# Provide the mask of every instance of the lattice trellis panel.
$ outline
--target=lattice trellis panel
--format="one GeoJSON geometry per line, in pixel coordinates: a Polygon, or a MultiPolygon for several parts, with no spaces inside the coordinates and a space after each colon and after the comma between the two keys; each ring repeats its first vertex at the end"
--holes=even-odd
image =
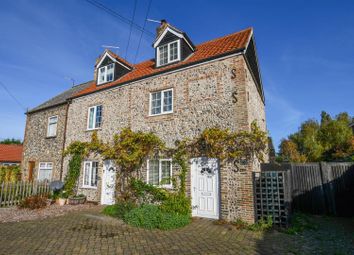
{"type": "Polygon", "coordinates": [[[272,216],[274,224],[280,226],[285,226],[288,224],[289,212],[289,204],[287,200],[286,178],[287,174],[285,171],[264,171],[266,172],[254,173],[255,203],[255,207],[256,219],[258,220],[265,217],[272,216]]]}

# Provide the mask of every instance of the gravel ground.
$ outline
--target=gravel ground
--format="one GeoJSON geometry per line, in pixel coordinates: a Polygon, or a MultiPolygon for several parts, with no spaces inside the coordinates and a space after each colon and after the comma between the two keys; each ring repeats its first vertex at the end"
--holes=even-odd
{"type": "Polygon", "coordinates": [[[76,205],[68,205],[60,206],[56,204],[51,205],[46,207],[47,208],[33,210],[27,209],[19,209],[16,207],[0,208],[0,223],[9,222],[16,222],[33,220],[44,219],[50,217],[54,217],[63,215],[69,212],[78,211],[82,211],[94,209],[100,210],[103,207],[89,203],[84,204],[76,205]]]}

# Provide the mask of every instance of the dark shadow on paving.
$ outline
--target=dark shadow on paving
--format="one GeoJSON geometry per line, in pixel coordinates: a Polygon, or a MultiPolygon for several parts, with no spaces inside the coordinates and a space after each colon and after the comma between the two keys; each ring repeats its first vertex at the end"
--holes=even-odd
{"type": "Polygon", "coordinates": [[[257,251],[261,254],[304,254],[343,255],[354,255],[354,218],[344,218],[320,216],[308,216],[314,227],[310,229],[306,229],[301,233],[290,235],[283,232],[275,231],[275,230],[263,233],[263,236],[257,241],[257,251]]]}

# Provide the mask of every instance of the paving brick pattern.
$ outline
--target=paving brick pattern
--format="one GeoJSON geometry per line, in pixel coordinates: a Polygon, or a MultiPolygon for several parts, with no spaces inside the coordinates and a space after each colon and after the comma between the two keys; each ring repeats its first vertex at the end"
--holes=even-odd
{"type": "Polygon", "coordinates": [[[62,216],[38,221],[32,221],[5,223],[0,224],[0,254],[8,255],[13,254],[89,254],[202,254],[305,254],[295,251],[303,246],[302,242],[295,241],[296,237],[274,231],[267,234],[257,233],[244,230],[238,230],[234,227],[226,225],[217,225],[212,221],[204,219],[196,219],[189,225],[181,229],[170,231],[147,230],[131,227],[118,220],[104,216],[96,211],[75,212],[62,216]]]}

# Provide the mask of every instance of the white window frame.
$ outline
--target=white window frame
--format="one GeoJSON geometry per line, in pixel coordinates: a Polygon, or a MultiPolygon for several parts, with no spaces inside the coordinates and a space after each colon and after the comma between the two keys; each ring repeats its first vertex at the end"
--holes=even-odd
{"type": "Polygon", "coordinates": [[[149,101],[149,116],[156,116],[160,115],[173,113],[174,105],[174,97],[173,88],[171,88],[167,89],[158,91],[154,91],[150,92],[149,101]],[[154,114],[152,112],[152,94],[156,94],[154,93],[161,93],[161,103],[160,107],[161,109],[160,113],[154,114]],[[168,92],[166,91],[171,91],[172,93],[172,106],[170,111],[164,111],[164,104],[163,106],[164,100],[164,92],[168,92]]]}
{"type": "MultiPolygon", "coordinates": [[[[97,85],[100,85],[108,82],[112,82],[114,80],[115,68],[115,63],[110,63],[110,64],[103,66],[98,67],[97,74],[98,75],[97,78],[97,85]],[[107,81],[108,74],[108,69],[107,71],[109,65],[111,65],[113,66],[111,70],[113,75],[112,80],[107,81]],[[104,69],[104,80],[100,81],[101,73],[102,73],[101,69],[104,69]]],[[[111,72],[109,73],[110,75],[111,73],[111,72]]]]}
{"type": "Polygon", "coordinates": [[[88,108],[87,121],[87,130],[94,130],[101,129],[103,120],[103,107],[101,104],[99,105],[92,106],[88,108]],[[98,107],[101,106],[101,119],[100,126],[98,127],[96,127],[96,121],[97,111],[97,107],[98,107]],[[93,127],[91,128],[89,127],[90,121],[90,110],[93,109],[94,109],[93,120],[93,127]]]}
{"type": "MultiPolygon", "coordinates": [[[[173,188],[172,181],[172,177],[173,169],[172,171],[173,166],[172,163],[172,159],[153,159],[151,160],[155,160],[159,161],[159,184],[162,180],[162,166],[161,162],[163,161],[167,161],[170,162],[170,184],[165,184],[153,185],[156,186],[170,189],[173,188]]],[[[150,168],[149,170],[150,164],[150,160],[147,160],[147,168],[146,183],[150,184],[149,183],[149,176],[150,168]]]]}
{"type": "Polygon", "coordinates": [[[82,175],[83,180],[82,184],[82,188],[97,189],[98,183],[98,170],[99,172],[98,164],[99,166],[98,161],[84,161],[83,168],[83,177],[82,175]],[[91,185],[92,181],[92,167],[93,163],[97,163],[97,182],[96,186],[93,186],[91,185]],[[85,167],[87,163],[90,165],[89,172],[89,185],[85,185],[85,167]]]}
{"type": "Polygon", "coordinates": [[[157,55],[156,53],[157,61],[157,67],[162,66],[173,63],[179,61],[180,61],[181,57],[180,41],[179,39],[174,41],[167,43],[167,63],[161,64],[160,63],[160,48],[164,46],[166,46],[166,44],[162,45],[158,47],[157,48],[157,55]],[[178,55],[177,59],[171,61],[170,58],[170,45],[177,42],[177,55],[178,55]]]}
{"type": "Polygon", "coordinates": [[[49,181],[51,181],[53,173],[53,162],[39,162],[37,176],[37,180],[39,180],[39,177],[40,171],[44,169],[45,170],[51,169],[51,175],[49,181]],[[45,164],[45,167],[41,167],[42,164],[45,164]],[[48,167],[48,164],[51,164],[51,167],[48,167]]]}
{"type": "Polygon", "coordinates": [[[50,116],[48,119],[47,126],[47,137],[56,137],[57,133],[58,117],[58,115],[52,115],[54,116],[50,116]],[[51,124],[53,125],[55,124],[50,123],[50,121],[52,118],[56,118],[55,127],[55,133],[54,135],[50,135],[49,132],[49,128],[51,124]]]}

